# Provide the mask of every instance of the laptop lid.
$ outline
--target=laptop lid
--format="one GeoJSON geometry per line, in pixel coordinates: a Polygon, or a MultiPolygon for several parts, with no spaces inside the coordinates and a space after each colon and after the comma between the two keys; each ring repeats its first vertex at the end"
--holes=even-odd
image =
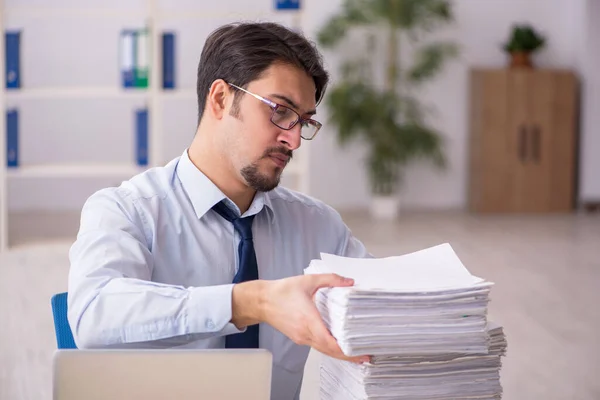
{"type": "Polygon", "coordinates": [[[57,350],[54,355],[53,376],[53,400],[105,400],[134,399],[153,400],[176,399],[181,400],[218,399],[270,400],[272,365],[272,354],[266,349],[242,349],[238,350],[210,349],[148,349],[114,350],[57,350]]]}

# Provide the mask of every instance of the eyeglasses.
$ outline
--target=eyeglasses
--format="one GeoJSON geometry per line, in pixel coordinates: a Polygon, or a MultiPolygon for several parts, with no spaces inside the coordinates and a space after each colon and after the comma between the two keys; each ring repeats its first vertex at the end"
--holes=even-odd
{"type": "Polygon", "coordinates": [[[301,125],[301,137],[306,140],[312,140],[316,135],[322,126],[322,124],[314,120],[301,118],[299,114],[291,108],[278,104],[235,85],[228,83],[231,86],[252,96],[268,105],[272,110],[270,121],[278,127],[284,130],[291,130],[299,121],[301,125]]]}

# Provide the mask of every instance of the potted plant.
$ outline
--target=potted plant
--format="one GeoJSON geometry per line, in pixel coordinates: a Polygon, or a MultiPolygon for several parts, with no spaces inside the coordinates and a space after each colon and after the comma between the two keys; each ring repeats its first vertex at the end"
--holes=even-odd
{"type": "Polygon", "coordinates": [[[532,27],[526,24],[518,25],[513,25],[511,34],[508,40],[503,44],[503,48],[510,56],[510,68],[532,68],[533,66],[530,55],[542,48],[545,44],[545,38],[541,35],[532,27]]]}
{"type": "Polygon", "coordinates": [[[379,218],[394,218],[398,211],[398,195],[406,165],[419,158],[432,161],[435,166],[442,167],[446,165],[441,134],[427,124],[425,117],[426,111],[417,96],[419,86],[435,76],[441,69],[447,59],[457,54],[457,48],[453,43],[437,41],[424,42],[424,38],[435,29],[452,21],[451,6],[446,0],[346,0],[339,14],[333,16],[318,33],[318,41],[324,48],[334,48],[348,38],[351,31],[366,32],[365,50],[359,49],[356,40],[352,42],[352,57],[344,61],[341,70],[341,79],[331,88],[325,101],[330,114],[330,122],[337,127],[337,135],[341,146],[355,139],[362,139],[369,148],[366,163],[373,197],[372,214],[379,218]],[[400,49],[405,44],[411,46],[413,56],[410,65],[402,59],[400,49]],[[380,61],[375,54],[377,48],[382,48],[387,57],[380,61]],[[376,82],[377,72],[384,72],[383,85],[376,82]]]}

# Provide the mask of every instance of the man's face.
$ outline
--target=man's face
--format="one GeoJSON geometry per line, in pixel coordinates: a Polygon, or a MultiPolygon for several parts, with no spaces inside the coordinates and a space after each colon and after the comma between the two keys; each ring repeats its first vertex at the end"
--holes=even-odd
{"type": "MultiPolygon", "coordinates": [[[[242,92],[237,95],[243,95],[237,107],[230,100],[228,114],[225,118],[225,151],[231,158],[231,163],[238,176],[250,187],[258,191],[270,191],[278,185],[283,170],[291,158],[293,153],[301,144],[301,123],[296,124],[291,130],[284,130],[271,122],[272,108],[257,98],[242,92]]],[[[270,101],[292,109],[304,118],[310,118],[315,110],[315,84],[311,77],[298,67],[282,64],[273,64],[259,79],[251,82],[245,89],[270,101]]],[[[230,87],[232,94],[240,90],[230,87]]]]}

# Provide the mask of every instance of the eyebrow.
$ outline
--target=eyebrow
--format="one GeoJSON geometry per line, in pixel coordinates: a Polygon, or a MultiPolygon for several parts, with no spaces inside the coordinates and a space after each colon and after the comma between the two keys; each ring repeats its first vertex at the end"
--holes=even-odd
{"type": "MultiPolygon", "coordinates": [[[[301,109],[300,108],[296,103],[286,96],[279,94],[271,94],[271,96],[279,99],[284,101],[285,102],[289,105],[297,110],[301,109]]],[[[316,110],[312,109],[314,110],[307,111],[304,115],[314,115],[316,114],[316,110]]]]}

